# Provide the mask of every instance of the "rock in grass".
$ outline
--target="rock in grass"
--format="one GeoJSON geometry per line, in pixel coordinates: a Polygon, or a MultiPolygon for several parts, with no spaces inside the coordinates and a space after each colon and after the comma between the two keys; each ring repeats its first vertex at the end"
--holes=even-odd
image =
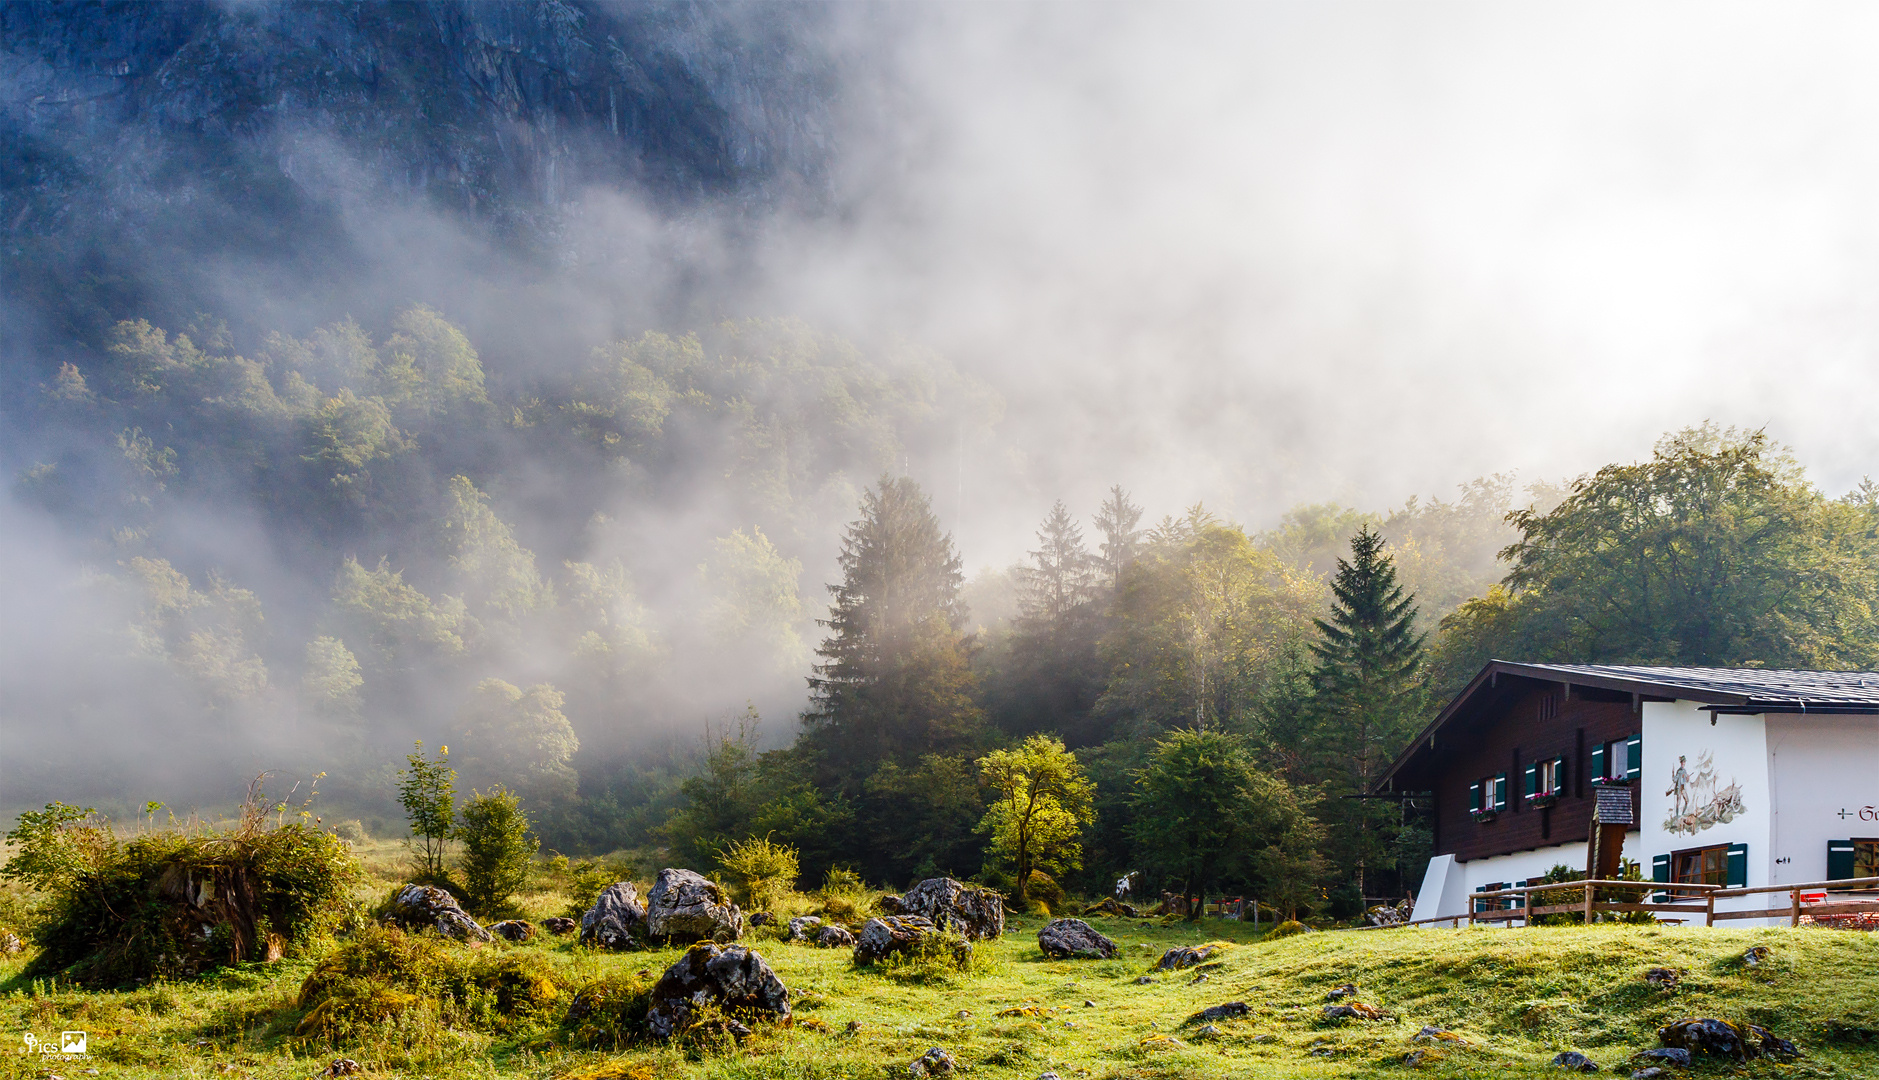
{"type": "Polygon", "coordinates": [[[854,962],[858,964],[877,963],[895,954],[906,954],[914,952],[926,938],[939,935],[940,931],[930,920],[917,916],[883,916],[869,919],[857,936],[854,951],[854,962]]]}
{"type": "Polygon", "coordinates": [[[1410,1040],[1417,1043],[1447,1043],[1466,1044],[1466,1040],[1454,1032],[1432,1026],[1425,1026],[1415,1035],[1410,1040]]]}
{"type": "Polygon", "coordinates": [[[330,1063],[319,1075],[333,1077],[356,1075],[364,1069],[356,1060],[348,1058],[339,1058],[330,1063]]]}
{"type": "Polygon", "coordinates": [[[799,916],[790,919],[787,925],[787,940],[792,941],[807,941],[811,940],[812,935],[821,925],[822,920],[816,916],[799,916]]]}
{"type": "Polygon", "coordinates": [[[1188,1024],[1216,1021],[1241,1017],[1249,1014],[1249,1008],[1244,1002],[1236,1001],[1206,1008],[1197,1012],[1188,1018],[1188,1024]]]}
{"type": "Polygon", "coordinates": [[[1801,1056],[1801,1052],[1795,1044],[1774,1034],[1764,1027],[1752,1023],[1744,1025],[1752,1045],[1763,1055],[1777,1060],[1786,1061],[1801,1056]]]}
{"type": "Polygon", "coordinates": [[[1220,1028],[1215,1025],[1210,1023],[1202,1026],[1195,1031],[1194,1036],[1197,1039],[1213,1039],[1218,1038],[1223,1034],[1220,1028]]]}
{"type": "Polygon", "coordinates": [[[1647,970],[1643,975],[1643,979],[1654,988],[1662,990],[1675,989],[1679,981],[1681,972],[1679,970],[1660,967],[1656,967],[1647,970]]]}
{"type": "Polygon", "coordinates": [[[1063,918],[1054,920],[1038,931],[1037,942],[1045,955],[1054,959],[1082,958],[1087,959],[1113,959],[1118,951],[1115,943],[1081,919],[1063,918]]]}
{"type": "Polygon", "coordinates": [[[953,1073],[958,1068],[956,1058],[943,1048],[934,1046],[910,1064],[909,1071],[913,1077],[918,1078],[953,1073]]]}
{"type": "Polygon", "coordinates": [[[1746,966],[1755,967],[1765,962],[1772,956],[1769,948],[1762,946],[1756,946],[1745,951],[1741,958],[1742,963],[1746,966]]]}
{"type": "Polygon", "coordinates": [[[1347,983],[1333,989],[1327,994],[1326,1001],[1335,1002],[1350,997],[1355,997],[1358,991],[1354,984],[1347,983]]]}
{"type": "Polygon", "coordinates": [[[757,953],[741,945],[697,944],[663,974],[651,993],[646,1027],[657,1038],[666,1039],[688,1027],[698,1006],[710,1001],[724,1012],[748,1018],[758,1017],[786,1021],[791,1015],[788,989],[757,953]]]}
{"type": "Polygon", "coordinates": [[[512,942],[520,943],[531,939],[536,933],[535,927],[529,921],[516,919],[517,920],[506,920],[493,924],[488,928],[492,934],[512,942]]]}
{"type": "Polygon", "coordinates": [[[1667,1065],[1679,1069],[1687,1069],[1691,1067],[1692,1057],[1689,1049],[1679,1048],[1652,1048],[1634,1054],[1631,1060],[1634,1064],[1638,1063],[1667,1065]]]}
{"type": "Polygon", "coordinates": [[[631,882],[621,881],[610,885],[599,894],[593,907],[584,914],[580,924],[580,944],[613,950],[623,950],[635,947],[638,938],[647,934],[647,910],[640,904],[635,885],[631,882]]]}
{"type": "Polygon", "coordinates": [[[756,928],[768,925],[775,921],[775,916],[768,912],[757,912],[748,916],[747,925],[753,928],[756,928]]]}
{"type": "Polygon", "coordinates": [[[822,948],[845,948],[854,946],[856,942],[856,937],[845,928],[840,926],[827,926],[822,928],[815,938],[815,944],[822,948]]]}
{"type": "Polygon", "coordinates": [[[1321,1018],[1326,1021],[1340,1022],[1347,1019],[1370,1020],[1386,1019],[1389,1014],[1373,1006],[1357,1002],[1352,1002],[1347,1004],[1329,1005],[1324,1006],[1321,1012],[1321,1018]]]}
{"type": "Polygon", "coordinates": [[[23,944],[20,938],[15,933],[9,931],[0,933],[0,954],[11,955],[16,954],[23,949],[23,944]]]}
{"type": "Polygon", "coordinates": [[[717,884],[688,869],[666,868],[661,870],[647,898],[646,916],[647,934],[653,939],[676,942],[697,941],[731,942],[741,936],[744,926],[742,911],[717,884]]]}
{"type": "Polygon", "coordinates": [[[1557,1054],[1550,1064],[1555,1068],[1581,1072],[1595,1072],[1600,1071],[1600,1067],[1580,1052],[1574,1051],[1568,1051],[1557,1054]]]}
{"type": "Polygon", "coordinates": [[[994,890],[963,883],[951,878],[932,878],[919,883],[900,898],[901,914],[925,917],[940,929],[956,931],[968,940],[994,940],[1004,932],[1004,899],[994,890]]]}
{"type": "Polygon", "coordinates": [[[464,911],[450,893],[434,886],[407,884],[394,896],[388,917],[393,922],[408,929],[428,927],[445,936],[460,940],[491,941],[493,936],[464,911]]]}
{"type": "Polygon", "coordinates": [[[903,914],[902,897],[896,894],[889,893],[881,895],[875,902],[874,907],[880,914],[895,915],[903,914]]]}
{"type": "Polygon", "coordinates": [[[1752,1024],[1739,1025],[1713,1018],[1680,1019],[1658,1030],[1658,1036],[1666,1048],[1681,1048],[1693,1054],[1731,1058],[1740,1063],[1763,1055],[1784,1061],[1801,1055],[1794,1043],[1776,1036],[1765,1028],[1752,1024]]]}
{"type": "Polygon", "coordinates": [[[1656,1080],[1667,1075],[1666,1070],[1656,1065],[1634,1071],[1630,1075],[1630,1080],[1656,1080]]]}
{"type": "Polygon", "coordinates": [[[576,920],[566,917],[552,917],[544,920],[542,927],[549,933],[558,936],[562,936],[576,932],[579,928],[579,924],[576,920]]]}
{"type": "Polygon", "coordinates": [[[1177,946],[1166,951],[1156,965],[1156,970],[1161,971],[1179,970],[1203,962],[1217,953],[1219,949],[1215,946],[1183,947],[1177,946]]]}
{"type": "Polygon", "coordinates": [[[1134,980],[1137,985],[1150,985],[1154,984],[1155,980],[1152,976],[1147,975],[1143,975],[1134,980]]]}

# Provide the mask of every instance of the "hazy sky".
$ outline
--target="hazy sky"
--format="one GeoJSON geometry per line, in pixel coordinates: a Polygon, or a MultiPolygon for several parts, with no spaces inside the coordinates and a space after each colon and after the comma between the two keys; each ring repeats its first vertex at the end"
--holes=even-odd
{"type": "MultiPolygon", "coordinates": [[[[896,43],[897,92],[878,105],[866,87],[851,89],[895,140],[852,144],[851,183],[867,192],[849,228],[776,229],[774,302],[830,321],[907,328],[1003,389],[1041,491],[1088,505],[1112,477],[1141,489],[1157,512],[1201,496],[1257,524],[1297,499],[1339,498],[1375,507],[1500,469],[1552,480],[1644,454],[1663,431],[1705,420],[1771,428],[1834,494],[1873,470],[1879,429],[1866,422],[1875,381],[1871,300],[1879,241],[1879,173],[1870,133],[1879,119],[1879,72],[1867,51],[1879,15],[1851,6],[1425,4],[1234,6],[929,7],[896,43]]],[[[984,553],[1019,540],[991,507],[974,519],[970,497],[961,537],[984,553]]]]}

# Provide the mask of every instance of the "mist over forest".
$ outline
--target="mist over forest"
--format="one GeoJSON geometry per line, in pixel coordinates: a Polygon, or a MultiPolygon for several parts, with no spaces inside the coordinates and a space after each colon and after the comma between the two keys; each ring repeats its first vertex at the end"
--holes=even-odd
{"type": "MultiPolygon", "coordinates": [[[[9,478],[0,523],[0,811],[61,799],[107,810],[234,803],[255,772],[319,787],[333,813],[396,829],[395,772],[415,742],[448,747],[465,785],[519,791],[549,846],[574,854],[660,846],[707,865],[728,840],[770,835],[801,848],[805,874],[851,864],[877,880],[987,866],[976,761],[1040,733],[1076,752],[1097,790],[1074,876],[1133,866],[1148,840],[1131,794],[1159,740],[1178,730],[1229,732],[1252,764],[1296,792],[1302,840],[1240,877],[1331,881],[1353,864],[1383,876],[1317,890],[1400,895],[1428,839],[1410,820],[1348,802],[1485,658],[1867,668],[1879,665],[1879,507],[1873,487],[1871,265],[1873,160],[1834,137],[1870,120],[1848,104],[1792,115],[1874,78],[1846,32],[1710,12],[1701,34],[1736,66],[1630,48],[1561,12],[1373,10],[1360,30],[1331,9],[544,3],[0,5],[1,461],[9,478]],[[1384,683],[1340,681],[1350,613],[1392,642],[1384,683]],[[1728,589],[1662,553],[1702,532],[1728,589]],[[1630,543],[1632,572],[1612,576],[1587,552],[1630,543]],[[876,636],[858,660],[844,617],[876,636]],[[866,687],[890,667],[899,698],[866,687]]],[[[1631,14],[1637,42],[1683,33],[1667,11],[1631,14]]]]}

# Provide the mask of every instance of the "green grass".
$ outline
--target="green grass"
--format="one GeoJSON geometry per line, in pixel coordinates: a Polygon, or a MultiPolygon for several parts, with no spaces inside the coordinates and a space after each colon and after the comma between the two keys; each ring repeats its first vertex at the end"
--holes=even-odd
{"type": "MultiPolygon", "coordinates": [[[[372,1076],[838,1080],[883,1080],[931,1046],[945,1046],[978,1077],[1032,1079],[1049,1068],[1063,1077],[1401,1077],[1411,1037],[1426,1023],[1452,1029],[1469,1040],[1415,1073],[1441,1077],[1560,1076],[1546,1064],[1561,1049],[1581,1049],[1610,1070],[1634,1051],[1656,1045],[1655,1027],[1683,1015],[1711,1015],[1759,1022],[1800,1044],[1807,1055],[1795,1064],[1699,1069],[1698,1075],[1879,1077],[1879,937],[1819,930],[1713,930],[1618,927],[1317,933],[1256,943],[1240,924],[1210,920],[1200,925],[1092,919],[1125,948],[1114,961],[1046,961],[1034,942],[1041,919],[1026,916],[998,943],[983,944],[973,973],[856,971],[845,952],[782,943],[769,927],[747,937],[792,989],[809,993],[791,1028],[763,1027],[744,1048],[711,1052],[666,1045],[583,1051],[568,1046],[555,1009],[495,1031],[408,1024],[340,1045],[295,1040],[296,996],[314,958],[248,966],[196,980],[100,994],[21,984],[19,956],[0,965],[0,1076],[80,1075],[85,1067],[116,1077],[308,1077],[338,1055],[356,1058],[372,1076]],[[1396,1020],[1323,1027],[1317,1016],[1329,988],[1348,981],[1396,1020]],[[1166,947],[1215,940],[1240,942],[1201,970],[1155,975],[1147,986],[1136,983],[1166,947]],[[19,1053],[19,1032],[50,1038],[75,1027],[91,1032],[89,1062],[30,1061],[19,1053]],[[1199,1041],[1184,1021],[1200,1008],[1235,1000],[1251,1005],[1251,1015],[1219,1023],[1221,1038],[1199,1041]],[[1654,965],[1688,969],[1678,990],[1658,992],[1639,977],[1654,965]],[[1757,943],[1773,950],[1770,964],[1748,969],[1737,958],[1757,943]],[[1028,1004],[1037,1015],[997,1016],[1028,1004]]],[[[557,967],[572,986],[613,974],[663,970],[679,951],[596,955],[561,939],[521,946],[557,967]]],[[[530,917],[558,913],[565,900],[548,890],[525,898],[530,917]]]]}

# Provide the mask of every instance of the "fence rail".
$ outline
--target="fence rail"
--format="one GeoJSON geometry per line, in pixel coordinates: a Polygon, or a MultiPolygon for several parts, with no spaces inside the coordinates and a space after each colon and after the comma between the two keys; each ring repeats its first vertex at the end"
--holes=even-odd
{"type": "Polygon", "coordinates": [[[1703,917],[1705,927],[1727,920],[1789,917],[1791,926],[1800,926],[1802,916],[1879,915],[1879,896],[1802,902],[1804,893],[1879,890],[1879,876],[1821,882],[1793,883],[1756,887],[1728,887],[1691,883],[1590,880],[1515,887],[1469,894],[1470,911],[1459,915],[1343,929],[1354,931],[1377,930],[1444,924],[1457,928],[1465,924],[1519,921],[1530,926],[1533,918],[1553,914],[1583,913],[1588,923],[1595,912],[1661,912],[1703,917]],[[1788,907],[1717,911],[1716,900],[1786,893],[1790,899],[1788,907]],[[1532,906],[1529,899],[1536,893],[1583,892],[1583,902],[1532,906]],[[1597,899],[1598,891],[1637,893],[1637,902],[1597,899]],[[1648,893],[1666,898],[1656,903],[1641,902],[1648,893]],[[1495,905],[1486,910],[1476,910],[1483,900],[1495,905]],[[1519,906],[1500,907],[1506,901],[1519,906]]]}

